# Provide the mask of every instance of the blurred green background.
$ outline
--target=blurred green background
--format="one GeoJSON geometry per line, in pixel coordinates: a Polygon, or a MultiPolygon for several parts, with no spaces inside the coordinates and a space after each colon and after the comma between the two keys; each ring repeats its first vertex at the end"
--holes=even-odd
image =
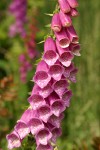
{"type": "MultiPolygon", "coordinates": [[[[79,36],[81,45],[81,57],[75,57],[75,63],[79,70],[77,77],[77,83],[71,85],[73,90],[73,94],[74,94],[72,99],[70,108],[66,110],[65,114],[65,118],[62,125],[63,127],[63,133],[62,137],[58,140],[58,144],[59,150],[93,150],[92,144],[95,137],[100,137],[100,77],[100,60],[99,62],[100,54],[99,50],[100,46],[100,0],[79,0],[80,5],[78,9],[80,14],[79,17],[72,19],[79,36]]],[[[3,150],[7,150],[5,135],[10,132],[13,128],[17,120],[21,115],[22,112],[27,108],[28,104],[27,100],[28,94],[31,91],[33,83],[29,81],[33,78],[34,70],[31,71],[28,75],[26,84],[22,84],[19,79],[19,74],[18,67],[19,69],[18,57],[20,53],[25,51],[24,41],[18,36],[14,38],[9,38],[8,33],[9,27],[13,20],[8,12],[8,8],[10,1],[5,0],[1,0],[0,3],[0,82],[6,76],[12,75],[13,77],[14,87],[16,95],[12,101],[3,101],[3,99],[0,99],[0,107],[7,108],[9,111],[8,115],[0,116],[0,146],[3,150]]],[[[32,10],[36,9],[37,14],[35,18],[37,22],[37,25],[39,30],[37,34],[36,41],[37,43],[43,40],[43,37],[48,33],[49,29],[44,26],[51,22],[51,17],[45,15],[45,13],[52,13],[55,7],[56,0],[39,0],[37,1],[33,0],[29,0],[28,5],[28,16],[32,15],[32,10]]],[[[40,52],[41,55],[43,51],[43,44],[37,44],[37,48],[40,52]]],[[[4,92],[0,88],[0,95],[4,92]]],[[[95,150],[100,150],[98,148],[95,150]]],[[[27,29],[27,23],[26,26],[27,29]]]]}

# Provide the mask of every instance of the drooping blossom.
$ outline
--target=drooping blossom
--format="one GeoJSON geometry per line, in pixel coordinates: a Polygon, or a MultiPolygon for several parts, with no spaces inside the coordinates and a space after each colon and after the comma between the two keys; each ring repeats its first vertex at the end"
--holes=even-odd
{"type": "MultiPolygon", "coordinates": [[[[75,8],[79,5],[78,4],[76,0],[58,0],[60,7],[60,11],[54,15],[52,19],[51,28],[54,32],[55,38],[49,37],[45,40],[44,47],[44,52],[41,61],[38,63],[35,74],[32,79],[33,82],[34,80],[34,86],[31,93],[30,97],[28,99],[29,104],[30,102],[30,107],[24,113],[21,118],[17,123],[16,127],[14,128],[17,133],[19,136],[20,140],[30,133],[33,134],[36,141],[36,146],[37,144],[36,150],[53,150],[53,146],[52,143],[56,143],[57,138],[61,136],[62,132],[61,127],[61,123],[64,117],[64,112],[70,105],[72,94],[72,92],[70,88],[70,82],[76,82],[76,74],[78,70],[77,69],[74,65],[73,60],[75,55],[79,56],[80,49],[79,40],[78,42],[79,39],[74,28],[72,24],[72,9],[77,9],[75,8]],[[25,130],[24,134],[22,134],[24,130],[25,130]],[[70,19],[67,18],[69,17],[70,19]]],[[[10,143],[10,139],[8,139],[8,143],[10,143]]],[[[12,145],[13,148],[16,145],[12,145]]]]}

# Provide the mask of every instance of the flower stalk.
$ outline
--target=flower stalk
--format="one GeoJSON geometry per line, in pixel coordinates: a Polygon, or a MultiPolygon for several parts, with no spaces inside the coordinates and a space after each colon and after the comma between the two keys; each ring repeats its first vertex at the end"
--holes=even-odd
{"type": "Polygon", "coordinates": [[[72,96],[72,92],[70,89],[70,82],[76,82],[76,77],[77,69],[74,65],[73,61],[75,54],[76,49],[79,52],[79,48],[77,49],[77,45],[79,45],[78,37],[72,25],[72,15],[71,10],[76,8],[78,6],[78,2],[75,0],[58,0],[59,5],[53,16],[51,26],[51,32],[53,29],[53,39],[50,35],[45,39],[44,48],[44,52],[40,62],[38,63],[35,74],[32,80],[33,82],[34,80],[34,86],[30,96],[28,99],[29,104],[30,102],[30,107],[24,112],[22,116],[17,123],[15,127],[13,132],[11,134],[7,135],[8,144],[8,148],[10,149],[21,146],[21,142],[30,132],[34,137],[36,141],[36,150],[53,150],[58,148],[53,145],[56,145],[57,138],[61,136],[62,132],[61,127],[61,123],[64,117],[64,112],[70,105],[71,98],[72,96]],[[68,16],[70,17],[65,17],[68,16]]]}

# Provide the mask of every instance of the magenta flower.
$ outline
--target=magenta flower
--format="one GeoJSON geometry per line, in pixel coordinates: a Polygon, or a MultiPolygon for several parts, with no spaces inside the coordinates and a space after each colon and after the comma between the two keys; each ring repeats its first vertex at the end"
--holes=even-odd
{"type": "Polygon", "coordinates": [[[79,14],[77,10],[72,8],[71,11],[71,16],[73,17],[77,17],[79,14]]]}
{"type": "Polygon", "coordinates": [[[10,149],[17,148],[21,146],[21,141],[18,134],[14,131],[15,132],[13,132],[10,134],[6,136],[8,141],[8,149],[10,149]]]}
{"type": "Polygon", "coordinates": [[[20,121],[17,122],[17,124],[14,129],[15,129],[15,130],[18,134],[20,137],[20,139],[22,139],[26,137],[30,132],[30,130],[26,123],[20,120],[20,121]]]}
{"type": "Polygon", "coordinates": [[[64,68],[59,64],[54,64],[56,65],[52,65],[49,69],[49,73],[54,80],[59,81],[61,78],[64,72],[64,68]]]}
{"type": "Polygon", "coordinates": [[[60,7],[60,9],[64,12],[62,13],[66,13],[70,12],[71,9],[68,2],[66,1],[68,0],[58,0],[60,7]]]}
{"type": "Polygon", "coordinates": [[[72,61],[72,60],[74,57],[70,50],[68,49],[70,48],[65,48],[65,49],[60,47],[59,43],[56,39],[56,43],[58,51],[58,52],[60,56],[59,60],[64,66],[69,67],[72,61]]]}
{"type": "Polygon", "coordinates": [[[67,0],[70,6],[70,7],[74,8],[78,7],[78,3],[77,0],[67,0]]]}
{"type": "Polygon", "coordinates": [[[36,118],[32,118],[29,122],[28,124],[31,132],[34,136],[35,135],[42,129],[44,129],[44,124],[43,123],[40,119],[36,118]]]}
{"type": "Polygon", "coordinates": [[[61,136],[62,135],[62,131],[61,128],[56,128],[55,126],[52,130],[52,132],[53,136],[51,140],[52,140],[53,143],[56,143],[57,138],[61,136]]]}
{"type": "Polygon", "coordinates": [[[40,106],[41,108],[41,105],[45,105],[46,103],[42,96],[41,96],[37,94],[35,94],[31,95],[28,99],[28,103],[29,102],[33,109],[33,110],[37,110],[40,106]]]}
{"type": "Polygon", "coordinates": [[[38,65],[37,68],[35,75],[33,79],[36,84],[42,88],[44,88],[46,86],[48,86],[46,85],[50,82],[51,78],[49,74],[48,73],[48,67],[46,63],[42,60],[38,65]]]}
{"type": "Polygon", "coordinates": [[[47,123],[48,120],[52,114],[52,112],[49,106],[47,105],[42,105],[37,111],[38,116],[40,119],[46,123],[47,123]]]}
{"type": "Polygon", "coordinates": [[[46,128],[42,129],[36,134],[36,141],[37,145],[41,145],[39,144],[43,145],[47,145],[48,143],[52,137],[52,133],[46,128]]]}
{"type": "Polygon", "coordinates": [[[54,32],[60,32],[62,28],[61,22],[59,16],[58,12],[57,14],[54,14],[52,20],[51,27],[54,32]]]}
{"type": "Polygon", "coordinates": [[[59,32],[55,32],[55,35],[58,41],[59,41],[59,45],[63,48],[67,48],[68,47],[70,43],[70,39],[68,37],[66,30],[64,28],[59,32]]]}
{"type": "Polygon", "coordinates": [[[70,27],[72,24],[71,16],[68,14],[64,14],[63,11],[60,10],[59,14],[61,22],[63,27],[70,27]]]}
{"type": "Polygon", "coordinates": [[[58,59],[58,55],[56,49],[56,45],[53,39],[52,38],[48,38],[45,42],[44,47],[44,51],[43,60],[50,66],[55,64],[55,63],[58,59]]]}
{"type": "Polygon", "coordinates": [[[67,27],[67,32],[69,36],[71,42],[75,44],[79,43],[79,41],[78,43],[79,39],[73,26],[72,26],[68,28],[67,27]]]}

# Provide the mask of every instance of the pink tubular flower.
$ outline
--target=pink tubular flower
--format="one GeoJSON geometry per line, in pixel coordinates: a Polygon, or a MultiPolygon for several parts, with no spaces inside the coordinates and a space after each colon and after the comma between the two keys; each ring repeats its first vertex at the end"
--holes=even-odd
{"type": "Polygon", "coordinates": [[[77,10],[75,9],[71,9],[71,16],[73,17],[77,17],[79,14],[77,10]]]}
{"type": "Polygon", "coordinates": [[[80,44],[76,44],[72,43],[70,46],[70,48],[73,54],[77,56],[81,56],[80,51],[80,44]]]}
{"type": "Polygon", "coordinates": [[[56,143],[57,138],[61,136],[62,135],[62,131],[61,128],[56,128],[55,126],[52,130],[52,132],[53,136],[51,140],[52,140],[52,142],[56,143]]]}
{"type": "Polygon", "coordinates": [[[75,44],[80,43],[78,41],[79,39],[73,26],[72,26],[68,28],[67,27],[67,32],[69,36],[71,42],[75,44]]]}
{"type": "Polygon", "coordinates": [[[35,135],[42,129],[44,128],[44,124],[43,123],[40,119],[36,118],[32,118],[29,122],[28,124],[30,128],[32,134],[35,135]]]}
{"type": "Polygon", "coordinates": [[[47,145],[48,144],[48,140],[49,142],[52,137],[52,133],[46,128],[45,129],[41,129],[37,134],[36,137],[36,141],[37,145],[43,144],[41,145],[47,145]]]}
{"type": "Polygon", "coordinates": [[[15,130],[18,134],[20,137],[20,139],[22,139],[26,137],[30,132],[30,130],[26,123],[20,120],[19,122],[18,120],[18,122],[14,129],[15,129],[15,130]]]}
{"type": "Polygon", "coordinates": [[[46,123],[47,123],[47,122],[49,118],[52,114],[50,107],[47,105],[42,105],[38,110],[37,109],[38,117],[46,123]]]}
{"type": "Polygon", "coordinates": [[[68,85],[69,85],[67,81],[65,80],[67,79],[64,79],[54,82],[53,87],[54,91],[59,95],[60,98],[65,90],[66,88],[67,90],[68,85]]]}
{"type": "Polygon", "coordinates": [[[41,105],[45,105],[46,103],[42,96],[41,96],[37,94],[35,94],[31,95],[28,99],[28,100],[33,109],[34,110],[39,109],[37,108],[41,107],[41,105]]]}
{"type": "Polygon", "coordinates": [[[70,43],[70,39],[69,39],[65,29],[64,28],[59,32],[55,32],[55,35],[56,37],[59,42],[60,46],[63,48],[67,48],[68,47],[70,43]]]}
{"type": "Polygon", "coordinates": [[[61,23],[58,12],[57,14],[54,14],[52,20],[51,27],[54,32],[60,32],[62,27],[61,23]]]}
{"type": "Polygon", "coordinates": [[[67,0],[70,6],[70,7],[74,8],[78,7],[78,3],[77,0],[67,0]]]}
{"type": "Polygon", "coordinates": [[[46,63],[51,66],[52,65],[57,61],[58,57],[58,55],[56,51],[56,47],[55,43],[53,39],[49,37],[45,42],[44,47],[44,53],[43,58],[46,63]]]}
{"type": "Polygon", "coordinates": [[[8,137],[6,137],[8,141],[8,149],[10,149],[17,148],[21,146],[21,141],[18,134],[14,131],[10,134],[6,136],[8,137]]]}
{"type": "Polygon", "coordinates": [[[61,113],[59,117],[55,116],[54,114],[50,116],[49,120],[47,121],[50,123],[54,126],[58,128],[60,127],[62,119],[64,118],[64,115],[61,113]]]}
{"type": "Polygon", "coordinates": [[[70,11],[71,9],[67,1],[68,0],[58,0],[61,10],[65,13],[71,12],[70,11]]]}
{"type": "Polygon", "coordinates": [[[60,10],[59,14],[61,22],[63,27],[70,27],[72,25],[72,21],[70,15],[69,14],[65,14],[60,10]]]}
{"type": "Polygon", "coordinates": [[[54,77],[54,80],[59,81],[61,78],[64,72],[64,68],[59,64],[56,64],[52,66],[49,68],[49,74],[50,74],[53,79],[54,77]]]}
{"type": "Polygon", "coordinates": [[[43,61],[42,61],[38,64],[37,68],[36,73],[33,79],[36,84],[42,88],[44,88],[46,85],[47,87],[47,85],[51,79],[50,75],[48,73],[48,68],[47,64],[43,61]]]}
{"type": "Polygon", "coordinates": [[[57,46],[58,52],[60,56],[59,60],[64,66],[69,67],[71,63],[71,62],[74,57],[70,50],[68,49],[70,48],[66,48],[64,49],[60,47],[58,40],[56,40],[56,44],[57,46]]]}

